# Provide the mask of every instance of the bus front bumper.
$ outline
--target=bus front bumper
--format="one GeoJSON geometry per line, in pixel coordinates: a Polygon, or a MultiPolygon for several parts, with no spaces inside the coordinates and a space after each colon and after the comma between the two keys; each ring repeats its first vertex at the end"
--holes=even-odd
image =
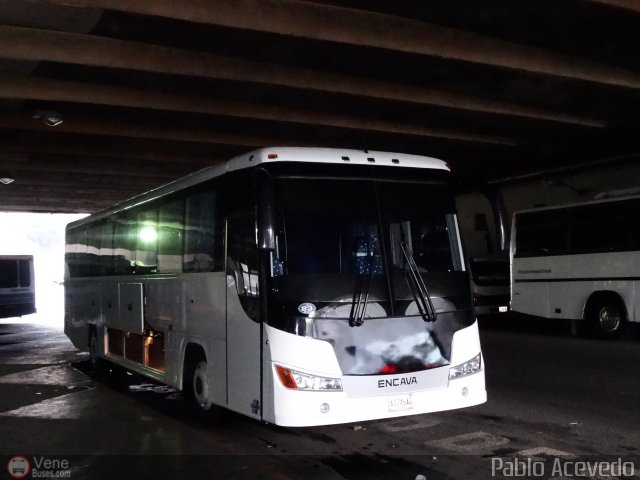
{"type": "Polygon", "coordinates": [[[274,405],[275,421],[277,425],[294,427],[335,424],[400,417],[468,407],[486,402],[487,398],[485,383],[484,368],[480,372],[464,377],[448,381],[448,386],[427,390],[358,397],[349,396],[347,392],[326,392],[289,390],[276,381],[274,395],[274,405]]]}

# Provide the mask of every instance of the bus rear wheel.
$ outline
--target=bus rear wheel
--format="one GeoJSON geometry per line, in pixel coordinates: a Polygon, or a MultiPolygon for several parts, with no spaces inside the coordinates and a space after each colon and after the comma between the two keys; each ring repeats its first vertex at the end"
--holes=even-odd
{"type": "Polygon", "coordinates": [[[595,333],[604,338],[617,338],[622,335],[626,321],[626,310],[622,301],[612,296],[606,296],[597,299],[590,304],[587,314],[592,328],[594,329],[595,333]]]}

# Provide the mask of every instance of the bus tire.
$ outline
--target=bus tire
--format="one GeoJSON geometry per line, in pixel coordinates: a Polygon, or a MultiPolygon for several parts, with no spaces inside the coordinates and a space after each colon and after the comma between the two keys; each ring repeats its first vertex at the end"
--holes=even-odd
{"type": "Polygon", "coordinates": [[[192,351],[185,359],[183,379],[183,395],[188,407],[198,418],[214,423],[220,422],[221,417],[221,408],[213,404],[210,399],[211,386],[208,379],[208,371],[210,366],[203,352],[199,349],[196,351],[192,351]]]}
{"type": "Polygon", "coordinates": [[[626,308],[624,302],[616,295],[611,294],[607,295],[600,295],[592,297],[588,304],[586,311],[586,315],[591,327],[597,335],[603,338],[613,339],[621,336],[624,330],[627,319],[626,308]]]}

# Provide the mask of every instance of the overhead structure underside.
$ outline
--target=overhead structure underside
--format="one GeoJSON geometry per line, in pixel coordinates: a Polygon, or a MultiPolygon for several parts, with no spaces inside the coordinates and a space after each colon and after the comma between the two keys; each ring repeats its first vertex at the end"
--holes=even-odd
{"type": "Polygon", "coordinates": [[[640,114],[640,3],[622,0],[562,0],[557,2],[484,0],[460,0],[456,5],[434,0],[390,2],[383,0],[180,0],[145,0],[130,2],[111,0],[0,0],[0,177],[14,178],[12,184],[0,184],[0,211],[93,212],[161,184],[252,149],[270,145],[338,147],[406,152],[446,159],[462,183],[472,184],[612,162],[634,162],[640,154],[640,138],[635,133],[640,114]]]}

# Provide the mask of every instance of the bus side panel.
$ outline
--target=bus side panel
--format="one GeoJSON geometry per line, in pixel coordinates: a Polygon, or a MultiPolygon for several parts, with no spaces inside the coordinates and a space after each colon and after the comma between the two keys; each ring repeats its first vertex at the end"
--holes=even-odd
{"type": "Polygon", "coordinates": [[[262,420],[274,424],[276,423],[275,400],[274,395],[275,391],[273,366],[272,362],[271,347],[269,340],[269,333],[270,327],[263,323],[263,341],[262,352],[263,356],[262,375],[263,398],[262,399],[262,420]]]}
{"type": "Polygon", "coordinates": [[[157,331],[166,331],[170,329],[183,329],[186,315],[185,288],[185,277],[173,277],[165,278],[155,278],[147,280],[144,285],[145,305],[144,312],[146,321],[157,331]]]}
{"type": "Polygon", "coordinates": [[[145,328],[144,324],[143,301],[143,284],[139,282],[120,282],[118,286],[119,304],[119,315],[122,330],[140,335],[144,332],[145,328]]]}
{"type": "Polygon", "coordinates": [[[101,298],[102,310],[102,324],[112,328],[121,329],[119,317],[119,296],[118,281],[111,281],[107,279],[101,282],[102,290],[101,298]]]}
{"type": "Polygon", "coordinates": [[[145,326],[150,326],[154,331],[163,333],[165,340],[165,373],[164,382],[178,389],[182,389],[182,357],[184,353],[185,347],[188,342],[182,330],[185,324],[186,310],[184,291],[184,277],[163,277],[149,279],[144,282],[144,312],[145,326]]]}
{"type": "Polygon", "coordinates": [[[228,409],[256,418],[260,418],[260,411],[255,408],[256,402],[261,402],[261,352],[262,348],[260,340],[261,324],[249,318],[241,305],[235,280],[229,275],[227,279],[227,355],[228,377],[228,409]]]}
{"type": "MultiPolygon", "coordinates": [[[[575,311],[576,301],[575,292],[567,291],[564,283],[552,281],[548,287],[549,297],[548,311],[545,317],[550,318],[564,319],[573,318],[581,318],[579,317],[572,317],[570,312],[575,311]]],[[[539,268],[551,270],[551,273],[541,275],[547,275],[549,279],[556,280],[565,279],[569,276],[571,271],[569,267],[569,256],[557,256],[553,257],[545,257],[542,262],[538,262],[539,268]]]]}
{"type": "Polygon", "coordinates": [[[74,280],[67,279],[65,283],[65,333],[76,347],[81,350],[88,350],[88,337],[90,324],[101,326],[101,284],[91,279],[87,280],[80,279],[74,280]]]}
{"type": "Polygon", "coordinates": [[[541,280],[549,277],[551,269],[545,265],[544,267],[540,265],[540,260],[549,260],[541,257],[533,258],[514,258],[512,266],[512,285],[511,306],[513,311],[531,315],[547,317],[549,309],[549,283],[541,280]]]}
{"type": "Polygon", "coordinates": [[[637,282],[620,280],[599,280],[595,281],[577,281],[558,284],[554,287],[565,295],[567,304],[566,307],[558,317],[575,320],[580,320],[585,318],[585,311],[588,301],[595,292],[613,292],[620,296],[624,302],[627,312],[630,321],[634,321],[634,315],[636,307],[637,297],[635,293],[637,282]]]}
{"type": "Polygon", "coordinates": [[[549,318],[574,319],[583,319],[587,302],[594,292],[607,291],[617,293],[624,301],[630,321],[635,321],[635,313],[639,306],[636,291],[636,277],[640,262],[635,259],[640,257],[640,253],[630,252],[613,252],[594,254],[581,254],[543,257],[513,258],[512,307],[514,311],[549,318]]]}
{"type": "Polygon", "coordinates": [[[624,301],[630,321],[635,321],[635,315],[638,299],[636,293],[638,281],[633,279],[638,276],[637,272],[640,267],[640,252],[613,252],[606,253],[575,255],[569,256],[569,269],[572,277],[578,279],[603,278],[603,280],[584,281],[576,282],[572,289],[576,302],[570,314],[576,319],[583,318],[585,305],[592,294],[597,291],[609,291],[617,293],[624,301]]]}
{"type": "MultiPolygon", "coordinates": [[[[172,328],[175,333],[181,333],[188,338],[199,338],[207,356],[209,368],[209,377],[212,393],[212,400],[215,404],[225,406],[227,402],[227,369],[226,346],[226,276],[223,272],[186,274],[178,278],[182,286],[177,288],[181,293],[184,304],[184,319],[173,323],[172,328]]],[[[184,343],[182,343],[180,359],[175,367],[177,375],[181,378],[184,358],[184,343]]]]}
{"type": "Polygon", "coordinates": [[[0,318],[5,318],[21,316],[31,314],[36,312],[34,294],[27,289],[19,289],[1,289],[5,292],[0,292],[0,318]],[[8,293],[5,291],[10,290],[8,293]]]}

